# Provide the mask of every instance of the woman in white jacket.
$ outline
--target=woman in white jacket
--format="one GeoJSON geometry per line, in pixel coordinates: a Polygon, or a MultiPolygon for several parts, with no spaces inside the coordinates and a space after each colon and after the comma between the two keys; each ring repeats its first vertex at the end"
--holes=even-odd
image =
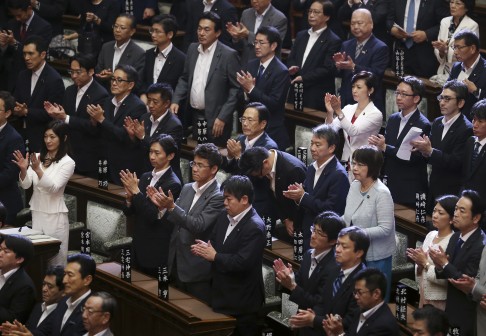
{"type": "Polygon", "coordinates": [[[68,126],[60,121],[52,121],[48,126],[45,132],[40,154],[27,153],[25,158],[19,150],[14,152],[14,161],[20,169],[20,178],[21,186],[26,190],[33,184],[33,193],[29,204],[32,214],[32,228],[60,240],[61,244],[59,253],[48,261],[50,265],[65,265],[67,260],[69,229],[68,212],[63,196],[65,187],[74,171],[75,163],[68,155],[69,145],[67,140],[68,126]]]}

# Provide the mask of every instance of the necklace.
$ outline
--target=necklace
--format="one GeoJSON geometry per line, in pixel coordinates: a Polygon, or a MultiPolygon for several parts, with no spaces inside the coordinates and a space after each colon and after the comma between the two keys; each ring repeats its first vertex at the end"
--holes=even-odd
{"type": "Polygon", "coordinates": [[[377,181],[373,181],[370,185],[363,190],[363,186],[362,184],[360,190],[361,192],[362,193],[367,193],[372,187],[375,183],[377,181]]]}

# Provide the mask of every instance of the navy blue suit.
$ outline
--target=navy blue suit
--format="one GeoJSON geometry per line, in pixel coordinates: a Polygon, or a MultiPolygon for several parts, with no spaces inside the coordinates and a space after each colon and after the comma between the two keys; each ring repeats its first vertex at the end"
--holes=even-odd
{"type": "Polygon", "coordinates": [[[19,168],[12,162],[13,158],[13,152],[16,150],[20,150],[24,156],[25,155],[25,151],[23,139],[17,131],[7,122],[1,132],[0,130],[0,202],[7,208],[7,214],[6,223],[13,226],[15,223],[16,214],[23,208],[23,204],[19,188],[17,183],[19,179],[19,168]]]}
{"type": "Polygon", "coordinates": [[[24,70],[18,75],[16,87],[13,95],[18,103],[26,103],[28,107],[28,112],[26,116],[21,118],[26,122],[26,128],[22,131],[24,138],[29,140],[29,150],[32,152],[40,152],[41,144],[43,141],[45,129],[47,125],[52,119],[47,113],[44,108],[44,102],[47,101],[54,103],[62,104],[65,90],[63,80],[56,70],[46,63],[44,68],[38,79],[34,90],[31,95],[31,84],[32,70],[24,70]]]}
{"type": "Polygon", "coordinates": [[[462,189],[471,189],[475,190],[480,193],[481,197],[485,197],[486,193],[486,157],[485,159],[486,146],[482,147],[478,157],[474,165],[472,165],[472,154],[474,149],[474,145],[477,138],[475,137],[470,137],[467,141],[465,147],[462,147],[465,153],[463,162],[462,179],[462,189]]]}
{"type": "Polygon", "coordinates": [[[88,104],[99,105],[103,106],[109,95],[105,88],[95,80],[94,80],[85,92],[79,103],[77,110],[76,107],[76,99],[78,88],[76,85],[72,85],[67,88],[65,93],[63,106],[66,112],[69,116],[70,139],[70,143],[72,150],[72,157],[76,163],[75,172],[84,175],[97,179],[98,161],[101,155],[100,150],[100,137],[99,130],[92,123],[86,109],[88,104]]]}
{"type": "MultiPolygon", "coordinates": [[[[309,39],[309,34],[307,30],[298,33],[290,54],[287,60],[287,67],[296,66],[300,67],[299,71],[294,76],[302,76],[304,87],[304,106],[322,111],[325,111],[323,95],[328,92],[335,95],[335,80],[336,68],[332,58],[335,53],[338,52],[341,46],[341,40],[328,26],[321,34],[313,46],[308,55],[303,66],[302,64],[304,55],[309,39]]],[[[292,91],[288,96],[293,98],[292,91]]]]}
{"type": "MultiPolygon", "coordinates": [[[[164,65],[157,79],[157,83],[165,82],[171,86],[174,91],[179,78],[182,74],[186,57],[184,53],[178,49],[173,45],[171,50],[168,55],[164,65]]],[[[144,93],[151,84],[154,83],[153,78],[153,73],[155,61],[160,49],[156,48],[147,50],[145,53],[145,63],[142,81],[142,93],[144,93]]]]}
{"type": "MultiPolygon", "coordinates": [[[[265,70],[260,79],[256,81],[256,85],[248,95],[251,102],[259,102],[265,105],[270,112],[270,117],[268,122],[267,131],[269,135],[278,145],[280,150],[284,150],[290,146],[290,142],[287,130],[284,123],[285,117],[285,104],[290,83],[290,78],[287,67],[275,56],[265,70]]],[[[260,59],[253,59],[247,63],[247,69],[254,78],[257,78],[258,71],[260,66],[260,59]]]]}
{"type": "Polygon", "coordinates": [[[45,20],[49,22],[52,26],[52,31],[53,29],[52,35],[53,37],[57,35],[63,34],[63,26],[62,19],[64,12],[65,5],[64,0],[39,0],[40,5],[39,10],[35,9],[36,14],[38,14],[45,20]]]}
{"type": "Polygon", "coordinates": [[[349,70],[341,70],[340,72],[342,80],[340,91],[342,106],[355,103],[355,102],[352,96],[351,86],[352,86],[351,82],[353,75],[362,71],[368,71],[373,73],[377,78],[377,85],[375,89],[373,102],[378,109],[384,113],[385,113],[385,109],[384,92],[381,84],[384,74],[389,62],[389,50],[386,44],[382,41],[371,35],[369,39],[364,46],[360,54],[356,59],[355,55],[357,43],[356,37],[346,41],[342,45],[341,52],[345,52],[349,56],[350,56],[355,64],[355,71],[349,70]]]}
{"type": "Polygon", "coordinates": [[[9,277],[4,285],[0,290],[0,322],[3,323],[7,321],[12,322],[16,319],[22,323],[26,322],[31,311],[35,303],[35,288],[31,279],[23,267],[21,267],[9,277]]]}
{"type": "MultiPolygon", "coordinates": [[[[468,92],[462,112],[464,113],[469,120],[471,120],[470,112],[473,105],[478,101],[486,97],[486,60],[481,56],[477,64],[470,75],[469,75],[468,79],[475,84],[480,91],[479,97],[474,96],[472,93],[468,92]]],[[[456,62],[453,66],[450,73],[448,80],[457,79],[459,75],[462,70],[462,62],[456,62]]]]}
{"type": "Polygon", "coordinates": [[[391,311],[387,303],[385,301],[382,306],[377,309],[372,315],[368,317],[368,318],[357,333],[357,329],[360,318],[360,314],[356,314],[351,324],[346,333],[346,335],[357,336],[399,336],[400,332],[398,324],[396,319],[394,315],[391,311]]]}
{"type": "Polygon", "coordinates": [[[400,134],[398,134],[401,119],[400,112],[393,113],[389,118],[385,132],[385,141],[386,145],[385,156],[385,164],[383,169],[384,175],[387,175],[387,186],[391,193],[394,202],[412,207],[415,207],[415,192],[427,192],[428,185],[427,180],[427,162],[420,152],[412,152],[411,157],[409,161],[399,159],[396,155],[399,148],[402,143],[403,139],[412,127],[416,127],[422,129],[422,134],[429,135],[431,127],[430,123],[426,117],[422,115],[418,108],[410,118],[400,134]]]}

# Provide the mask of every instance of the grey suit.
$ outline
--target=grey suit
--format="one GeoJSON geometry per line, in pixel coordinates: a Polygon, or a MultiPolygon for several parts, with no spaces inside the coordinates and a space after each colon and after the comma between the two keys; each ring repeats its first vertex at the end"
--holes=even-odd
{"type": "Polygon", "coordinates": [[[476,335],[484,335],[486,332],[486,310],[480,307],[479,303],[481,300],[483,295],[486,294],[486,246],[483,250],[481,257],[481,260],[479,264],[479,270],[476,279],[476,284],[472,292],[472,296],[474,301],[478,302],[476,309],[477,326],[476,335]]]}
{"type": "MultiPolygon", "coordinates": [[[[249,30],[249,34],[247,39],[238,41],[235,45],[238,50],[241,52],[242,64],[246,64],[250,60],[256,57],[255,54],[253,43],[255,39],[255,34],[254,30],[256,21],[255,9],[251,8],[247,8],[242,13],[240,22],[249,30]]],[[[275,27],[279,31],[282,42],[285,38],[287,30],[287,19],[285,15],[270,4],[270,7],[264,16],[260,27],[271,26],[275,27]]]]}
{"type": "MultiPolygon", "coordinates": [[[[214,122],[217,118],[225,122],[223,135],[217,138],[209,137],[209,140],[219,145],[225,145],[231,133],[232,125],[232,116],[237,106],[240,90],[240,86],[236,79],[236,74],[240,69],[240,64],[237,52],[218,41],[214,53],[209,70],[205,91],[205,103],[204,116],[208,123],[208,134],[211,135],[214,122]]],[[[190,96],[196,64],[199,56],[198,47],[199,43],[192,43],[188,49],[186,60],[183,73],[178,82],[173,98],[172,102],[180,105],[185,98],[189,108],[190,106],[190,96]]]]}

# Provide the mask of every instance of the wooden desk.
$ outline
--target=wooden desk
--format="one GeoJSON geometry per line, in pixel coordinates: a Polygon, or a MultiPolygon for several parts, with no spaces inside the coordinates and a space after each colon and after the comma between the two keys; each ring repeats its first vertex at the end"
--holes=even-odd
{"type": "Polygon", "coordinates": [[[279,240],[274,237],[273,239],[277,239],[272,242],[272,249],[264,249],[264,263],[270,266],[272,266],[275,259],[281,258],[285,264],[290,263],[295,271],[300,268],[300,264],[292,258],[294,257],[293,246],[285,242],[279,240]]]}
{"type": "MultiPolygon", "coordinates": [[[[408,238],[408,247],[415,247],[418,240],[423,242],[428,232],[428,230],[425,226],[415,223],[415,210],[399,204],[395,204],[394,213],[395,211],[395,222],[397,231],[406,234],[408,238]]],[[[427,216],[427,220],[431,220],[431,218],[427,216]]]]}
{"type": "Polygon", "coordinates": [[[115,334],[120,336],[127,335],[161,335],[168,336],[191,335],[230,335],[235,325],[235,318],[213,312],[211,308],[202,302],[172,287],[169,290],[169,301],[163,301],[157,297],[157,281],[136,271],[132,271],[132,284],[128,283],[120,279],[121,266],[117,263],[106,263],[97,265],[97,272],[92,286],[93,290],[101,290],[109,292],[118,300],[118,309],[112,322],[111,327],[115,334]]]}

